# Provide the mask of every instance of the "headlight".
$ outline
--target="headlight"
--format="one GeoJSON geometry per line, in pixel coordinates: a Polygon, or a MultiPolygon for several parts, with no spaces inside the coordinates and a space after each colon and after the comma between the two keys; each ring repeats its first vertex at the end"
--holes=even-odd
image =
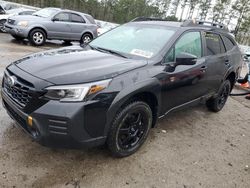
{"type": "Polygon", "coordinates": [[[78,85],[73,85],[57,86],[53,86],[46,88],[47,92],[45,95],[45,97],[53,100],[59,100],[63,102],[67,102],[65,101],[72,102],[83,101],[83,99],[87,96],[95,94],[100,91],[106,88],[109,84],[111,80],[110,78],[109,80],[105,80],[91,83],[78,85]]]}
{"type": "Polygon", "coordinates": [[[28,21],[19,21],[17,25],[19,26],[26,27],[28,26],[28,21]]]}

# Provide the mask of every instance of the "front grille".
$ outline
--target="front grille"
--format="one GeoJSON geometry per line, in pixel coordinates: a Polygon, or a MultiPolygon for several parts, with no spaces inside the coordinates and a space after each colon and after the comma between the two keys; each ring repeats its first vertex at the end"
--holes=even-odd
{"type": "Polygon", "coordinates": [[[5,92],[18,104],[22,107],[24,107],[29,103],[32,98],[32,93],[33,87],[30,86],[34,86],[32,84],[13,74],[9,72],[4,74],[3,87],[5,92]],[[10,77],[13,81],[14,80],[12,84],[10,79],[10,77]]]}
{"type": "Polygon", "coordinates": [[[8,19],[7,23],[8,21],[8,24],[14,25],[15,21],[16,20],[10,19],[8,19]]]}
{"type": "Polygon", "coordinates": [[[28,130],[26,125],[26,121],[13,110],[4,100],[3,102],[5,107],[8,113],[9,113],[11,117],[17,121],[20,126],[21,126],[26,130],[28,130]]]}

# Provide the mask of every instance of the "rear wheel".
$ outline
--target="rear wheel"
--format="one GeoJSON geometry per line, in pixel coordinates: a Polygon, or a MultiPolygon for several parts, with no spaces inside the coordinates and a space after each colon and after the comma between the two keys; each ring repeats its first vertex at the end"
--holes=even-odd
{"type": "Polygon", "coordinates": [[[219,90],[218,94],[216,98],[212,98],[207,101],[206,104],[209,110],[213,111],[214,112],[219,112],[224,106],[226,102],[231,91],[231,82],[229,80],[225,80],[221,86],[219,90]]]}
{"type": "Polygon", "coordinates": [[[81,36],[80,44],[83,45],[87,44],[93,40],[93,38],[91,34],[87,33],[86,33],[84,34],[83,34],[82,38],[81,36]]]}
{"type": "Polygon", "coordinates": [[[114,120],[109,133],[107,143],[109,149],[114,156],[119,157],[125,157],[130,155],[136,152],[142,145],[145,141],[148,135],[150,129],[152,125],[152,112],[149,106],[145,102],[137,101],[128,105],[119,112],[114,120]]]}
{"type": "Polygon", "coordinates": [[[44,44],[46,40],[46,35],[44,31],[40,29],[35,29],[31,31],[29,35],[29,40],[33,45],[40,46],[44,44]]]}

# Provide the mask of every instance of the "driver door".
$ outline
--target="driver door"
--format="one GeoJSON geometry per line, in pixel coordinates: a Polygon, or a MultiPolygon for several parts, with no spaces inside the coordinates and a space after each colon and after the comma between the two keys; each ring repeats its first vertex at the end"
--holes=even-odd
{"type": "Polygon", "coordinates": [[[70,13],[65,12],[61,12],[54,16],[54,17],[50,23],[46,25],[46,26],[48,30],[48,37],[54,39],[71,39],[71,34],[72,36],[70,24],[71,20],[70,17],[70,13]]]}
{"type": "Polygon", "coordinates": [[[164,70],[161,76],[162,90],[162,94],[163,112],[167,112],[173,108],[199,99],[199,97],[206,95],[208,91],[206,83],[207,83],[206,69],[207,69],[205,58],[202,57],[203,55],[202,39],[200,31],[194,31],[185,33],[179,38],[175,44],[169,51],[164,58],[163,62],[164,70]],[[194,61],[193,65],[183,64],[176,63],[176,59],[184,55],[182,53],[188,54],[191,56],[197,58],[194,61]]]}

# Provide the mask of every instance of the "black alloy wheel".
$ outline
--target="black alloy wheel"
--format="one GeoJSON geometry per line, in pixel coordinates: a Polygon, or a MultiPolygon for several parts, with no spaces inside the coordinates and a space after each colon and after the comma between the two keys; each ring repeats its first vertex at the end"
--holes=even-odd
{"type": "Polygon", "coordinates": [[[231,82],[229,80],[225,80],[221,86],[221,88],[220,88],[216,98],[212,98],[207,101],[206,104],[209,110],[213,111],[214,112],[219,112],[224,107],[229,96],[231,91],[231,82]]]}
{"type": "Polygon", "coordinates": [[[136,101],[128,105],[119,112],[116,117],[110,129],[110,133],[109,134],[107,143],[110,150],[113,155],[117,157],[125,157],[130,155],[137,151],[142,145],[145,141],[148,135],[150,129],[152,125],[152,112],[149,106],[144,102],[140,101],[136,101]]]}

